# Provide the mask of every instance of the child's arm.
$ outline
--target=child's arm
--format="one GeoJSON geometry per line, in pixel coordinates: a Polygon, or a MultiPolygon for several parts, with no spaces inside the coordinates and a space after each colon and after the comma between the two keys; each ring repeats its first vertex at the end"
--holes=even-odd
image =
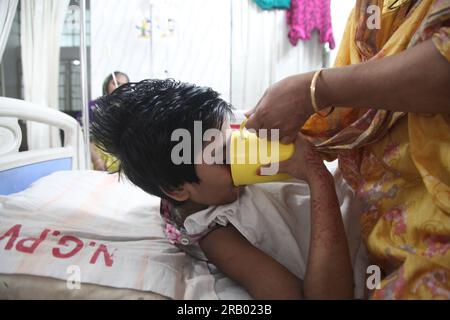
{"type": "Polygon", "coordinates": [[[253,298],[258,299],[303,299],[301,280],[274,259],[255,247],[230,224],[225,227],[219,228],[211,232],[200,241],[200,245],[209,261],[215,265],[220,270],[244,287],[253,298]]]}
{"type": "Polygon", "coordinates": [[[299,133],[296,143],[296,150],[292,159],[279,163],[281,171],[308,182],[311,195],[311,236],[308,262],[303,285],[303,293],[306,299],[353,299],[353,275],[350,256],[339,204],[337,197],[333,178],[326,168],[321,158],[312,144],[299,133]]]}
{"type": "Polygon", "coordinates": [[[334,180],[324,165],[322,160],[312,145],[300,135],[296,143],[296,152],[290,160],[280,163],[280,172],[285,172],[308,182],[311,190],[311,237],[308,263],[304,283],[277,261],[252,245],[231,225],[212,231],[200,241],[200,245],[209,261],[231,278],[246,288],[250,295],[256,299],[334,299],[353,298],[353,283],[352,270],[345,232],[341,217],[339,205],[334,187],[334,180]]]}
{"type": "Polygon", "coordinates": [[[353,274],[348,246],[340,209],[335,190],[334,181],[331,175],[324,169],[327,174],[323,174],[316,172],[318,174],[309,181],[311,193],[311,236],[308,262],[304,282],[304,289],[305,297],[309,299],[351,299],[354,297],[353,288],[353,274]]]}

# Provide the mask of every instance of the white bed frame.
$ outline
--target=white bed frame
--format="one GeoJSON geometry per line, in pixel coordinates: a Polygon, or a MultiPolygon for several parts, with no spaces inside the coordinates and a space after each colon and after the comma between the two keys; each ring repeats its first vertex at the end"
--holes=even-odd
{"type": "Polygon", "coordinates": [[[0,97],[0,194],[5,195],[16,192],[21,191],[39,178],[59,170],[76,170],[85,169],[83,140],[81,128],[76,120],[69,116],[61,112],[30,103],[22,100],[0,97]],[[63,130],[64,134],[64,146],[56,148],[19,152],[19,148],[22,140],[22,135],[21,130],[18,124],[18,119],[22,120],[40,122],[63,130]]]}

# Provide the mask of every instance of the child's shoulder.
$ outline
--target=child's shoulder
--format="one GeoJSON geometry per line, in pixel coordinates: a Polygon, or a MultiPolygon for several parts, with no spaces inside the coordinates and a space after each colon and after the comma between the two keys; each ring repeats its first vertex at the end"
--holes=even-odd
{"type": "Polygon", "coordinates": [[[278,195],[282,194],[286,195],[291,194],[297,194],[304,195],[309,194],[309,186],[304,182],[300,180],[293,179],[283,182],[274,182],[251,185],[246,187],[250,192],[255,193],[261,193],[278,195]]]}

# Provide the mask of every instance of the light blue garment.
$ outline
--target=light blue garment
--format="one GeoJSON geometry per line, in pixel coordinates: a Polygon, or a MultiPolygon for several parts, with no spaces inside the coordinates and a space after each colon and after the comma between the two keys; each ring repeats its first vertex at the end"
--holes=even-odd
{"type": "Polygon", "coordinates": [[[290,0],[254,0],[257,5],[262,9],[264,10],[275,9],[289,9],[290,7],[290,0]]]}

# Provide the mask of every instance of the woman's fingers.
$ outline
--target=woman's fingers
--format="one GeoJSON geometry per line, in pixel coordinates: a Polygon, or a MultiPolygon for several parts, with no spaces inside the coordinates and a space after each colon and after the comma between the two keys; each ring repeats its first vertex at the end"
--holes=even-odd
{"type": "Polygon", "coordinates": [[[251,114],[246,123],[245,127],[248,129],[252,129],[256,130],[256,134],[258,134],[259,129],[262,127],[262,123],[259,117],[258,116],[257,112],[252,114],[251,114]]]}
{"type": "Polygon", "coordinates": [[[294,142],[295,140],[296,135],[294,134],[295,135],[290,135],[282,136],[280,140],[281,143],[284,144],[289,144],[294,142]]]}
{"type": "Polygon", "coordinates": [[[251,109],[245,112],[244,114],[246,118],[250,118],[256,111],[257,107],[256,106],[251,109]]]}
{"type": "Polygon", "coordinates": [[[255,107],[245,113],[245,115],[248,119],[246,124],[246,128],[251,129],[253,129],[257,131],[256,133],[258,134],[258,130],[263,126],[263,122],[261,118],[260,113],[259,111],[264,108],[267,108],[266,104],[267,104],[266,97],[268,94],[269,89],[266,89],[263,95],[262,96],[259,100],[255,107]]]}

